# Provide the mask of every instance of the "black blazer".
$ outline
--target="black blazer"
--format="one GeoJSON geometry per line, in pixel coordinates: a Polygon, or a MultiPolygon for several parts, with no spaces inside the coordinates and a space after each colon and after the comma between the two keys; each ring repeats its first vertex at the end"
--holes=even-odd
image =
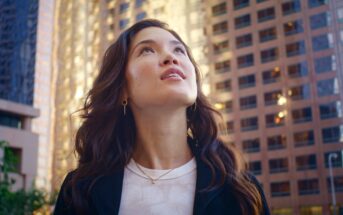
{"type": "MultiPolygon", "coordinates": [[[[197,166],[197,174],[195,200],[193,210],[193,215],[238,215],[242,214],[238,203],[238,199],[233,196],[232,189],[232,185],[227,183],[223,186],[208,192],[198,192],[207,186],[211,180],[211,171],[195,153],[195,155],[197,166]]],[[[91,191],[89,203],[91,210],[88,214],[97,215],[113,215],[118,214],[120,205],[123,180],[124,173],[124,169],[102,177],[95,183],[91,191]]],[[[60,192],[55,207],[54,215],[67,215],[76,214],[72,208],[67,205],[62,192],[60,192]]],[[[259,183],[254,176],[251,175],[251,182],[254,183],[260,192],[262,199],[264,210],[261,215],[269,215],[270,213],[264,194],[259,183]]],[[[64,181],[60,190],[65,190],[66,182],[70,180],[73,173],[69,173],[64,181]]]]}

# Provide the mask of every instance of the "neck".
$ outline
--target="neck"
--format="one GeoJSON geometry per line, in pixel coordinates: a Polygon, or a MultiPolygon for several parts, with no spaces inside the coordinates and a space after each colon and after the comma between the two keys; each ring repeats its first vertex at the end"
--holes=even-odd
{"type": "Polygon", "coordinates": [[[145,167],[155,169],[170,169],[175,168],[184,164],[192,158],[192,154],[187,142],[187,126],[185,109],[179,109],[181,110],[158,113],[149,114],[141,110],[138,114],[134,114],[137,131],[136,146],[134,150],[133,158],[136,162],[145,167]]]}

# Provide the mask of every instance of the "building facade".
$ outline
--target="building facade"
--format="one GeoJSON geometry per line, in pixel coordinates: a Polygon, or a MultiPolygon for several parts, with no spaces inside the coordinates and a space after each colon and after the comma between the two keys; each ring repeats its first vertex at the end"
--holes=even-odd
{"type": "Polygon", "coordinates": [[[28,189],[34,184],[37,174],[38,135],[32,132],[32,119],[39,116],[39,110],[33,107],[33,101],[35,65],[36,43],[38,12],[38,1],[19,1],[2,1],[0,4],[0,99],[0,140],[5,141],[9,143],[8,148],[18,159],[18,163],[16,163],[16,168],[12,170],[10,177],[15,180],[14,189],[18,189],[23,188],[28,189]]]}
{"type": "Polygon", "coordinates": [[[217,0],[204,2],[207,6],[207,24],[206,31],[208,39],[210,70],[211,99],[217,108],[223,113],[227,128],[225,139],[243,150],[249,163],[249,167],[262,183],[267,198],[273,214],[330,214],[332,201],[329,174],[329,153],[335,153],[338,157],[332,160],[337,203],[341,208],[343,203],[343,179],[342,156],[343,143],[342,108],[342,82],[343,8],[342,1],[310,0],[288,0],[282,1],[260,0],[238,0],[228,1],[217,0]]]}

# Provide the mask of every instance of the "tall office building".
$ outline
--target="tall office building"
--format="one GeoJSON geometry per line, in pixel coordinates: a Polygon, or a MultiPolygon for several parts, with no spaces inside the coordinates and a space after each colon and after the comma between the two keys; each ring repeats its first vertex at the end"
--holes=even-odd
{"type": "Polygon", "coordinates": [[[18,172],[25,188],[29,188],[34,184],[38,187],[49,191],[51,187],[51,113],[53,105],[53,101],[51,95],[51,55],[53,16],[54,9],[53,0],[40,1],[34,0],[27,1],[19,0],[14,1],[1,1],[0,6],[0,88],[1,112],[0,120],[4,130],[0,132],[0,140],[5,140],[9,142],[11,148],[15,154],[19,156],[18,172]]]}
{"type": "Polygon", "coordinates": [[[157,18],[168,23],[170,27],[179,32],[184,39],[191,47],[195,58],[199,64],[205,76],[208,71],[207,62],[203,50],[206,43],[206,39],[203,34],[203,12],[201,8],[203,6],[199,0],[174,1],[170,0],[93,0],[88,1],[78,0],[71,1],[67,0],[56,0],[53,58],[55,61],[53,67],[54,74],[53,83],[56,87],[55,94],[54,136],[53,163],[53,189],[59,189],[60,185],[68,170],[75,168],[76,162],[72,151],[74,146],[73,139],[76,129],[80,126],[80,122],[77,116],[74,112],[79,109],[84,101],[86,92],[90,89],[92,82],[98,71],[103,53],[106,49],[122,31],[138,21],[147,18],[157,18]]]}
{"type": "Polygon", "coordinates": [[[334,152],[338,157],[332,161],[337,203],[342,209],[343,203],[343,170],[342,166],[343,132],[342,116],[343,32],[343,2],[338,0],[286,0],[282,1],[262,0],[234,0],[230,1],[216,0],[205,0],[208,24],[206,30],[209,42],[209,52],[211,92],[210,96],[218,109],[222,111],[226,121],[228,134],[226,140],[235,144],[245,152],[249,161],[249,168],[255,173],[262,184],[273,214],[330,214],[330,207],[332,202],[329,175],[329,155],[334,152]]]}
{"type": "Polygon", "coordinates": [[[5,141],[9,143],[8,149],[19,158],[15,168],[11,170],[10,177],[15,180],[14,189],[25,188],[27,189],[31,187],[37,174],[38,135],[32,132],[31,125],[32,119],[39,116],[39,110],[33,106],[34,100],[33,94],[34,90],[36,42],[38,10],[38,1],[18,1],[1,1],[0,4],[0,140],[5,141]]]}

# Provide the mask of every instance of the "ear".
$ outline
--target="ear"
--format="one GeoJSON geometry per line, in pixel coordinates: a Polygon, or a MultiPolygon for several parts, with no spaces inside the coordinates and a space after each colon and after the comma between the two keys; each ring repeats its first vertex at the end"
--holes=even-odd
{"type": "Polygon", "coordinates": [[[122,100],[128,100],[129,96],[128,89],[127,90],[127,86],[126,84],[123,88],[122,100]]]}

